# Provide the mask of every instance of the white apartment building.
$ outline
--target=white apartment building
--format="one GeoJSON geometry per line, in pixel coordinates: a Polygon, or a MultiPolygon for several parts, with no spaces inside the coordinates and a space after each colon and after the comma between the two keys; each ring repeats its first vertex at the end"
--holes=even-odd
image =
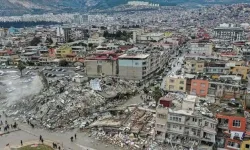
{"type": "Polygon", "coordinates": [[[240,41],[244,39],[243,37],[244,33],[244,32],[243,28],[235,26],[234,24],[224,24],[226,23],[222,24],[218,27],[214,29],[214,37],[221,40],[236,41],[240,41]]]}
{"type": "Polygon", "coordinates": [[[119,56],[118,60],[119,72],[119,77],[122,78],[132,80],[143,80],[152,76],[154,72],[155,72],[161,68],[164,64],[164,63],[167,58],[165,55],[165,53],[161,51],[153,51],[145,53],[144,50],[140,50],[137,48],[133,48],[129,50],[128,49],[127,53],[120,56],[119,56]]]}
{"type": "Polygon", "coordinates": [[[165,36],[164,33],[144,33],[146,34],[137,35],[137,41],[142,41],[140,42],[147,41],[158,41],[156,42],[163,40],[165,36]]]}
{"type": "Polygon", "coordinates": [[[207,41],[192,41],[190,44],[190,49],[189,53],[192,54],[207,55],[211,55],[213,50],[213,44],[211,42],[207,41]]]}
{"type": "Polygon", "coordinates": [[[198,100],[197,96],[189,95],[184,98],[183,102],[178,104],[174,104],[175,107],[166,108],[161,105],[158,106],[156,110],[155,134],[156,140],[165,141],[171,144],[182,145],[180,146],[188,147],[192,146],[194,147],[198,145],[203,141],[209,143],[215,143],[216,131],[217,120],[211,117],[204,116],[205,112],[200,112],[196,110],[195,104],[198,100]]]}

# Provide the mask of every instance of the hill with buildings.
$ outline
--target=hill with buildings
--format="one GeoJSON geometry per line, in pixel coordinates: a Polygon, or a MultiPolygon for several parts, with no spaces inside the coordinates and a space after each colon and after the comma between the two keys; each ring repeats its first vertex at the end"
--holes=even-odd
{"type": "MultiPolygon", "coordinates": [[[[0,6],[0,15],[18,15],[28,13],[34,14],[48,12],[56,13],[67,12],[73,12],[86,11],[94,9],[105,9],[120,5],[127,4],[129,0],[0,0],[1,5],[0,6]]],[[[249,3],[250,1],[250,0],[142,0],[146,2],[161,4],[159,5],[164,6],[174,6],[178,5],[191,3],[202,4],[222,4],[243,3],[249,3]]]]}

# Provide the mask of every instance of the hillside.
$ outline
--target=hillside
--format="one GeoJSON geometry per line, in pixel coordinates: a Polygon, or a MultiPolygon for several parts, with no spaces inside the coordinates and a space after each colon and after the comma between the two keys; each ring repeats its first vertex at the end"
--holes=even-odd
{"type": "MultiPolygon", "coordinates": [[[[26,13],[34,13],[55,12],[67,12],[84,11],[94,9],[105,9],[109,8],[123,4],[128,4],[126,3],[130,0],[0,0],[1,5],[0,6],[0,15],[18,15],[26,13]]],[[[173,6],[187,3],[208,4],[222,4],[243,3],[249,3],[250,1],[250,0],[143,0],[149,2],[158,3],[163,6],[173,6]]]]}

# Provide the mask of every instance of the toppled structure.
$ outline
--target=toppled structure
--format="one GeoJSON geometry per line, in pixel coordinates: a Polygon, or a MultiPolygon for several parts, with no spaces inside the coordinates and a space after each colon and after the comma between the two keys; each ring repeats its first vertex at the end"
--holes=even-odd
{"type": "Polygon", "coordinates": [[[92,130],[92,135],[99,139],[116,145],[121,147],[125,147],[125,146],[130,149],[137,149],[148,146],[150,143],[149,139],[152,139],[154,123],[153,114],[155,112],[138,107],[128,107],[124,109],[113,109],[109,110],[100,118],[89,126],[92,130]]]}
{"type": "Polygon", "coordinates": [[[116,103],[109,104],[106,97],[102,96],[101,92],[108,96],[110,95],[109,90],[111,89],[116,93],[111,96],[116,97],[120,90],[129,95],[135,94],[136,90],[129,90],[131,89],[135,89],[135,85],[117,80],[113,82],[108,85],[104,83],[105,77],[100,84],[103,90],[101,91],[95,91],[90,88],[88,84],[84,86],[81,84],[77,84],[66,79],[58,80],[49,83],[48,89],[45,89],[38,94],[30,97],[26,97],[19,101],[13,106],[11,108],[18,111],[14,113],[9,113],[12,115],[22,116],[23,118],[30,119],[31,122],[39,126],[45,127],[49,129],[68,129],[72,128],[79,127],[81,123],[85,121],[92,122],[98,115],[92,116],[97,112],[110,108],[114,107],[118,104],[116,103]],[[117,92],[116,89],[120,89],[117,92]]]}

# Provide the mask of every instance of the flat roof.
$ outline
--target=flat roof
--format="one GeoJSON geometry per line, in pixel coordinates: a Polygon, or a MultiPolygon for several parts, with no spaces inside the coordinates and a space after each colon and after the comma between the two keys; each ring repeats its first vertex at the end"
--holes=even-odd
{"type": "Polygon", "coordinates": [[[23,55],[33,55],[38,53],[36,52],[25,52],[27,53],[23,53],[23,55]]]}
{"type": "Polygon", "coordinates": [[[165,34],[163,33],[147,33],[144,35],[141,36],[161,36],[165,34]]]}
{"type": "Polygon", "coordinates": [[[195,103],[197,96],[193,95],[186,95],[188,96],[184,98],[184,101],[193,102],[195,103]]]}
{"type": "Polygon", "coordinates": [[[191,116],[193,115],[194,111],[186,110],[175,110],[169,109],[170,114],[171,113],[174,113],[182,115],[186,115],[191,116]]]}
{"type": "Polygon", "coordinates": [[[138,58],[142,59],[146,58],[150,56],[150,54],[140,54],[132,55],[124,54],[118,57],[119,58],[138,58]]]}

